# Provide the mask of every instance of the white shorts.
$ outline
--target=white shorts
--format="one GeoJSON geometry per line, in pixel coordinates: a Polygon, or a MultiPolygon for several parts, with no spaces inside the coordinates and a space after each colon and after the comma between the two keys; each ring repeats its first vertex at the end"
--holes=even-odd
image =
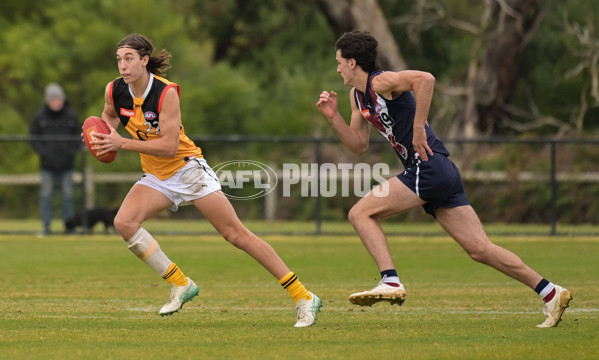
{"type": "Polygon", "coordinates": [[[143,176],[136,184],[144,185],[159,191],[169,198],[174,204],[168,209],[172,211],[177,211],[179,206],[190,205],[192,201],[203,197],[215,191],[221,190],[221,186],[218,180],[218,177],[203,158],[194,158],[189,160],[187,164],[179,170],[172,176],[162,181],[152,174],[146,173],[143,176]]]}

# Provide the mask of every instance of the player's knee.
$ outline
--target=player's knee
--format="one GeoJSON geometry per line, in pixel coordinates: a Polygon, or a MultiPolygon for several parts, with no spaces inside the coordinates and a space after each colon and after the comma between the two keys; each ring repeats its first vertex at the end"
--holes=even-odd
{"type": "Polygon", "coordinates": [[[350,210],[348,214],[348,219],[352,225],[356,225],[364,220],[368,220],[372,219],[373,220],[380,221],[381,217],[362,207],[358,204],[355,204],[350,210]]]}
{"type": "Polygon", "coordinates": [[[348,214],[348,220],[353,224],[359,223],[357,222],[364,217],[364,213],[361,210],[357,205],[354,205],[350,210],[348,214]]]}
{"type": "Polygon", "coordinates": [[[117,215],[114,219],[114,228],[121,234],[126,237],[125,235],[131,233],[131,232],[135,233],[139,227],[139,225],[134,224],[132,221],[128,220],[122,216],[117,215]]]}
{"type": "Polygon", "coordinates": [[[473,251],[468,253],[471,259],[475,261],[480,263],[484,263],[485,256],[483,251],[473,251]]]}
{"type": "Polygon", "coordinates": [[[240,229],[234,226],[228,226],[218,230],[225,239],[234,246],[240,249],[245,250],[247,241],[247,236],[244,236],[244,232],[240,229]]]}
{"type": "Polygon", "coordinates": [[[116,230],[120,232],[121,232],[121,229],[124,228],[125,225],[123,220],[119,215],[115,216],[113,223],[116,230]]]}
{"type": "Polygon", "coordinates": [[[488,261],[490,252],[488,247],[476,247],[467,250],[468,254],[471,258],[472,259],[477,262],[486,264],[488,261]]]}

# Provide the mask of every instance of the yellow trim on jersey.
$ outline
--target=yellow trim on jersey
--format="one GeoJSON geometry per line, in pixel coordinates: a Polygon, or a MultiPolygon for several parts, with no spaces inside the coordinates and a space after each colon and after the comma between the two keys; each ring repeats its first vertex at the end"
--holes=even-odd
{"type": "MultiPolygon", "coordinates": [[[[178,93],[179,91],[178,85],[158,76],[154,75],[152,87],[157,87],[161,86],[160,82],[166,85],[161,93],[150,99],[133,98],[134,104],[134,116],[131,116],[125,128],[134,139],[149,141],[155,140],[161,137],[159,125],[158,121],[152,121],[151,117],[159,114],[159,110],[164,96],[169,87],[175,87],[178,93]],[[142,110],[143,101],[152,101],[150,112],[146,107],[146,116],[142,110]],[[148,116],[147,113],[155,113],[148,116]]],[[[177,153],[174,157],[164,157],[140,153],[140,159],[142,168],[144,172],[153,174],[161,180],[165,180],[171,176],[184,166],[186,162],[184,159],[194,157],[201,158],[203,157],[201,149],[195,145],[193,141],[187,137],[184,131],[183,125],[181,125],[179,136],[179,145],[177,153]]]]}

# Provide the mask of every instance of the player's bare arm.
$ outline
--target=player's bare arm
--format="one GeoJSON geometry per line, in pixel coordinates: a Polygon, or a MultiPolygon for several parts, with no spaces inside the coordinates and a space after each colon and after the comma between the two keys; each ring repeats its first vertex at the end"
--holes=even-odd
{"type": "Polygon", "coordinates": [[[336,131],[345,146],[356,155],[360,155],[366,151],[368,147],[369,135],[369,128],[368,124],[363,118],[353,99],[353,93],[355,89],[350,90],[350,97],[352,112],[349,126],[338,111],[337,98],[337,94],[333,92],[322,91],[317,106],[321,112],[325,115],[336,131]]]}
{"type": "Polygon", "coordinates": [[[111,82],[106,85],[105,90],[105,103],[101,117],[106,122],[114,128],[117,128],[120,121],[110,97],[111,82]]]}
{"type": "Polygon", "coordinates": [[[398,72],[384,72],[373,79],[372,84],[375,91],[384,97],[390,99],[397,97],[406,91],[412,91],[416,101],[416,105],[414,121],[413,145],[415,150],[425,162],[428,160],[428,155],[432,156],[432,152],[427,142],[425,126],[427,121],[434,88],[435,79],[433,75],[426,72],[409,70],[398,72]]]}
{"type": "Polygon", "coordinates": [[[111,134],[96,134],[97,140],[91,141],[90,144],[95,145],[98,150],[103,150],[97,153],[100,156],[111,151],[117,151],[120,147],[120,138],[122,139],[115,129],[117,128],[120,121],[112,103],[110,96],[111,83],[108,83],[105,88],[105,105],[101,117],[108,125],[111,130],[111,134]]]}

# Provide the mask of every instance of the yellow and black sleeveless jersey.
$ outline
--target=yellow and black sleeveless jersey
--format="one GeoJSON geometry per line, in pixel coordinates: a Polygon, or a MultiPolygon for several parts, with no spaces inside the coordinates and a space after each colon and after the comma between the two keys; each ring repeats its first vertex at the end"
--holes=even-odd
{"type": "MultiPolygon", "coordinates": [[[[122,124],[135,140],[150,141],[160,137],[159,119],[163,99],[168,89],[174,87],[180,95],[180,86],[158,76],[150,74],[150,80],[143,98],[135,98],[122,78],[115,79],[110,85],[110,98],[122,124]]],[[[162,157],[140,153],[141,166],[144,172],[150,173],[163,180],[168,178],[185,165],[187,159],[191,157],[203,158],[201,150],[185,135],[183,126],[181,125],[178,151],[175,157],[162,157]]]]}

